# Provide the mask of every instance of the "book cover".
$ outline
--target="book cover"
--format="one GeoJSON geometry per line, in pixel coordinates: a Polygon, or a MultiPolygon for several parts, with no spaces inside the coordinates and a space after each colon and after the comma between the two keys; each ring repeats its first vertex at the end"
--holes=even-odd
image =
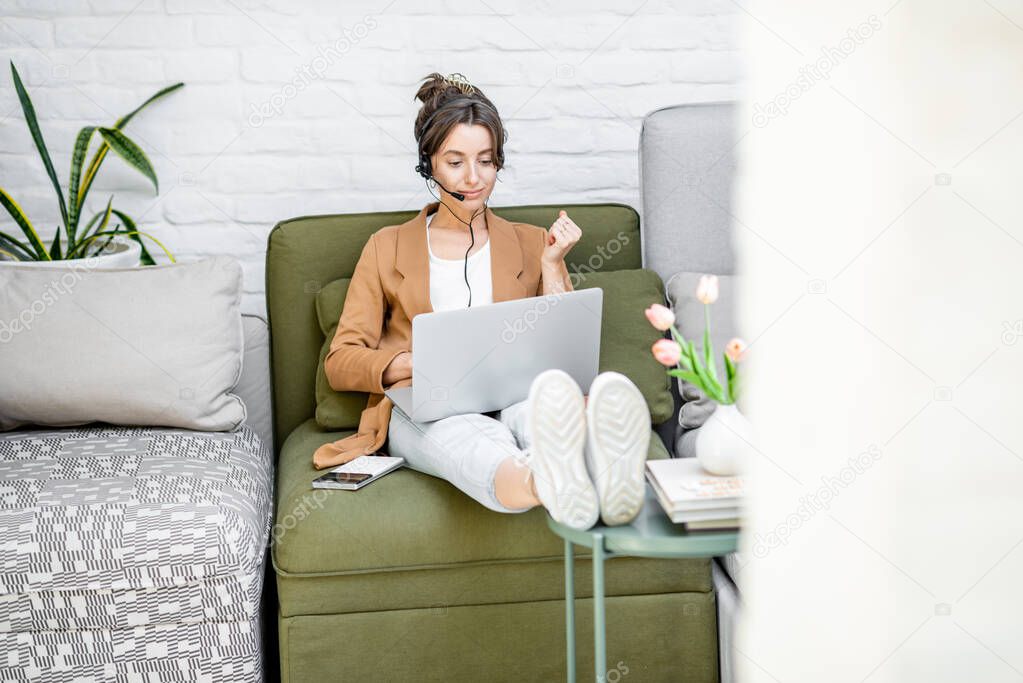
{"type": "Polygon", "coordinates": [[[725,476],[713,475],[703,470],[696,458],[675,458],[671,459],[647,461],[646,467],[652,481],[670,503],[673,509],[697,509],[703,506],[712,506],[737,505],[744,495],[745,485],[743,476],[725,476]]]}
{"type": "Polygon", "coordinates": [[[723,531],[738,530],[741,525],[741,518],[737,517],[724,519],[686,522],[683,526],[688,530],[696,531],[709,530],[716,530],[723,531]]]}

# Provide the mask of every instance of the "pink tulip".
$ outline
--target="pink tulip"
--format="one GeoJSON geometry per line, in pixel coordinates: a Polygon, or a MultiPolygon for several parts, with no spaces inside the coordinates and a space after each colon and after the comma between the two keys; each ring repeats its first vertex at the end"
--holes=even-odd
{"type": "Polygon", "coordinates": [[[712,304],[718,299],[719,289],[717,275],[701,275],[696,295],[698,300],[705,304],[712,304]]]}
{"type": "Polygon", "coordinates": [[[681,355],[681,347],[677,342],[667,339],[661,339],[653,344],[652,351],[657,361],[663,365],[670,367],[678,365],[681,355]]]}
{"type": "Polygon", "coordinates": [[[747,348],[746,342],[739,338],[732,338],[727,344],[725,350],[726,355],[734,362],[739,362],[743,356],[747,348]]]}
{"type": "Polygon", "coordinates": [[[645,310],[645,315],[652,326],[661,331],[666,331],[674,324],[675,320],[674,313],[668,308],[660,304],[653,304],[645,310]]]}

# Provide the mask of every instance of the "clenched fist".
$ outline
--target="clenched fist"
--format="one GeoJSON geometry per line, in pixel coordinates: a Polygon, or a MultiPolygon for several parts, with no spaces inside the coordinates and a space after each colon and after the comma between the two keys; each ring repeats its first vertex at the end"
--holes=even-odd
{"type": "Polygon", "coordinates": [[[568,216],[566,211],[560,210],[559,216],[551,226],[548,232],[545,247],[541,257],[543,262],[553,264],[563,261],[570,249],[579,241],[582,231],[568,216]]]}

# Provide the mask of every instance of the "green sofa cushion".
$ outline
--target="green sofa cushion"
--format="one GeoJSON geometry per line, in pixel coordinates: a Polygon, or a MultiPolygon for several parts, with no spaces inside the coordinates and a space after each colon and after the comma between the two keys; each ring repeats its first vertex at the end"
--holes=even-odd
{"type": "Polygon", "coordinates": [[[352,278],[339,278],[323,287],[316,295],[315,303],[318,323],[322,332],[326,335],[328,342],[332,335],[327,334],[330,330],[335,329],[338,324],[340,316],[350,283],[352,278]]]}
{"type": "MultiPolygon", "coordinates": [[[[439,601],[428,608],[286,617],[279,620],[283,653],[281,683],[306,683],[312,681],[381,681],[521,683],[525,681],[564,681],[566,674],[565,605],[559,598],[506,604],[447,605],[439,601]],[[363,656],[336,657],[327,655],[340,648],[363,656]]],[[[711,593],[675,592],[615,597],[609,595],[606,604],[607,683],[719,683],[715,595],[711,593]]],[[[594,681],[592,600],[580,598],[575,601],[576,619],[575,662],[579,681],[594,681]]],[[[592,580],[587,576],[584,584],[576,583],[576,593],[592,580]]],[[[627,557],[606,563],[608,570],[627,557]]]]}
{"type": "Polygon", "coordinates": [[[316,371],[315,391],[316,395],[316,421],[322,426],[332,429],[354,429],[358,427],[361,415],[366,406],[366,394],[359,392],[339,392],[332,389],[327,379],[324,367],[324,361],[331,345],[339,320],[350,282],[350,278],[341,278],[325,285],[317,294],[315,301],[317,318],[320,328],[324,335],[316,371]]]}
{"type": "MultiPolygon", "coordinates": [[[[645,317],[645,309],[655,303],[664,303],[664,285],[658,274],[647,269],[584,273],[572,276],[574,290],[601,287],[604,292],[600,350],[599,372],[616,371],[628,376],[641,391],[648,404],[652,423],[660,424],[673,416],[674,404],[669,377],[664,368],[652,355],[651,346],[663,336],[661,332],[652,327],[645,317]]],[[[589,390],[583,387],[584,394],[589,390]]]]}
{"type": "MultiPolygon", "coordinates": [[[[651,303],[664,303],[664,286],[659,276],[651,270],[635,269],[604,272],[587,272],[580,270],[572,279],[575,290],[598,287],[604,290],[602,329],[600,345],[599,372],[613,370],[626,375],[638,386],[647,402],[653,423],[659,424],[672,417],[674,405],[668,375],[652,355],[650,348],[662,335],[646,321],[644,311],[651,303]]],[[[316,378],[316,422],[326,429],[357,429],[367,395],[359,392],[337,392],[330,388],[322,365],[339,321],[350,279],[342,278],[325,285],[316,296],[317,319],[324,336],[316,378]]]]}
{"type": "MultiPolygon", "coordinates": [[[[312,467],[310,455],[321,444],[344,437],[350,432],[325,431],[310,418],[286,439],[277,470],[277,501],[272,553],[283,616],[422,607],[434,604],[471,604],[557,598],[562,582],[563,542],[548,529],[542,507],[520,514],[503,514],[487,509],[444,480],[403,468],[356,492],[312,490],[311,481],[322,473],[312,467]]],[[[621,595],[684,591],[703,592],[711,590],[708,560],[650,560],[623,558],[608,564],[608,595],[621,595]]],[[[661,440],[652,432],[648,459],[669,457],[661,440]]],[[[580,595],[586,595],[588,563],[580,562],[580,595]]],[[[588,556],[588,551],[577,547],[577,555],[588,556]]]]}

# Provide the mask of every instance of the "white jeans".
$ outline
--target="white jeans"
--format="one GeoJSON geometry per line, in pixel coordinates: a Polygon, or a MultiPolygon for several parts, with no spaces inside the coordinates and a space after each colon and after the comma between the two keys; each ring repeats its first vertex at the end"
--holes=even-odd
{"type": "Polygon", "coordinates": [[[483,414],[474,413],[454,415],[430,423],[418,423],[411,420],[397,405],[393,406],[388,431],[388,455],[404,457],[406,464],[413,469],[446,480],[488,508],[500,512],[514,513],[523,512],[530,508],[516,509],[507,508],[498,501],[495,492],[495,476],[500,463],[509,457],[521,457],[528,446],[525,430],[527,398],[502,410],[483,414]]]}

